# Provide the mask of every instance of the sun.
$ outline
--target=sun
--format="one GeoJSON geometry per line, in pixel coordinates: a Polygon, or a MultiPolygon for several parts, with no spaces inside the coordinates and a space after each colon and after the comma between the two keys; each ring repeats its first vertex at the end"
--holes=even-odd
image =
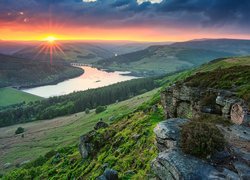
{"type": "Polygon", "coordinates": [[[46,41],[52,44],[57,40],[57,38],[53,36],[47,36],[49,37],[45,38],[46,41]]]}

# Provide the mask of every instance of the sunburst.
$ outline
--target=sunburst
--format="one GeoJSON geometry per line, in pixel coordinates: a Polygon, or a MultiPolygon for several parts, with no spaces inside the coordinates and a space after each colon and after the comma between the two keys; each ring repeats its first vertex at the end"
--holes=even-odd
{"type": "Polygon", "coordinates": [[[37,58],[41,53],[45,54],[49,54],[50,64],[53,64],[53,56],[56,54],[63,54],[65,57],[65,54],[62,48],[61,47],[60,43],[56,40],[59,40],[55,37],[53,36],[49,36],[45,38],[43,43],[39,45],[38,50],[38,51],[35,56],[34,58],[37,58]]]}

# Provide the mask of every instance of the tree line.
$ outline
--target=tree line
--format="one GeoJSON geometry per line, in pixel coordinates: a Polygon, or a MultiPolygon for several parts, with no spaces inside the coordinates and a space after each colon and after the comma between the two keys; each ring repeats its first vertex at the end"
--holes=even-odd
{"type": "Polygon", "coordinates": [[[128,81],[118,83],[108,86],[100,88],[83,91],[75,92],[67,95],[52,97],[41,101],[31,102],[27,104],[21,104],[16,107],[8,109],[4,109],[0,111],[0,127],[8,126],[19,123],[28,122],[37,120],[50,119],[55,117],[67,115],[83,111],[87,108],[89,109],[93,109],[99,106],[103,106],[127,99],[134,96],[138,95],[151,90],[159,86],[156,82],[156,78],[141,78],[128,81]]]}

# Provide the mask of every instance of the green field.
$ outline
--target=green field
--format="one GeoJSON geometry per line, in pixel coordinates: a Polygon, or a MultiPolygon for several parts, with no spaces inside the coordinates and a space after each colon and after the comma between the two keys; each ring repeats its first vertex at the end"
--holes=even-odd
{"type": "Polygon", "coordinates": [[[0,107],[3,106],[7,106],[20,103],[25,102],[27,103],[32,101],[41,100],[42,98],[38,96],[33,95],[25,92],[14,89],[14,88],[7,87],[5,88],[0,88],[0,107]]]}
{"type": "Polygon", "coordinates": [[[45,120],[10,126],[8,127],[0,128],[0,172],[3,171],[3,165],[6,163],[10,163],[14,166],[19,163],[29,160],[33,160],[49,151],[53,149],[57,149],[61,147],[78,143],[80,135],[84,134],[93,129],[93,126],[98,122],[100,118],[109,123],[113,121],[108,120],[112,117],[112,119],[118,119],[136,109],[140,105],[151,98],[159,89],[156,89],[128,100],[113,104],[108,106],[107,110],[99,114],[96,114],[93,109],[90,114],[86,114],[83,112],[68,116],[56,118],[51,120],[45,120]],[[20,135],[15,135],[15,131],[19,126],[23,127],[25,130],[23,139],[20,135]]]}

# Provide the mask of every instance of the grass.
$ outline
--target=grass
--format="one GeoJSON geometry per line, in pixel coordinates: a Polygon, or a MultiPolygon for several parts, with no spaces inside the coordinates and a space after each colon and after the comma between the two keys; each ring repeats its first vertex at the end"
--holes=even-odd
{"type": "Polygon", "coordinates": [[[120,179],[144,179],[150,176],[151,173],[150,168],[150,163],[157,155],[157,148],[153,144],[155,140],[155,136],[153,132],[155,125],[163,119],[163,111],[160,107],[157,112],[150,111],[146,113],[142,111],[132,112],[128,115],[111,124],[108,128],[99,130],[94,134],[92,142],[96,142],[99,148],[97,150],[95,155],[87,160],[83,161],[78,150],[77,146],[70,146],[56,150],[61,155],[57,156],[52,153],[52,157],[47,155],[39,158],[23,167],[23,168],[12,171],[5,176],[4,179],[34,179],[35,177],[39,179],[73,179],[77,178],[84,179],[95,179],[102,174],[104,170],[103,165],[106,164],[110,167],[118,171],[120,179]]]}
{"type": "Polygon", "coordinates": [[[69,116],[57,118],[50,120],[46,120],[33,122],[11,126],[10,127],[0,128],[0,154],[5,154],[0,156],[0,165],[2,170],[4,163],[11,163],[14,165],[27,160],[32,160],[40,156],[53,149],[57,149],[65,146],[75,144],[78,142],[80,135],[84,134],[88,132],[93,129],[94,125],[98,122],[100,118],[109,123],[110,123],[109,118],[113,117],[112,119],[117,119],[121,118],[135,109],[146,101],[150,99],[158,90],[153,90],[142,95],[134,97],[134,98],[114,104],[108,106],[106,111],[96,114],[92,109],[88,115],[83,112],[79,113],[69,116]],[[21,135],[15,135],[15,130],[20,126],[25,129],[24,138],[21,137],[21,135]]]}
{"type": "Polygon", "coordinates": [[[3,106],[8,106],[24,102],[27,103],[34,101],[41,100],[42,98],[38,96],[33,95],[19,90],[14,89],[14,88],[7,87],[5,88],[0,88],[0,107],[3,106]]]}

